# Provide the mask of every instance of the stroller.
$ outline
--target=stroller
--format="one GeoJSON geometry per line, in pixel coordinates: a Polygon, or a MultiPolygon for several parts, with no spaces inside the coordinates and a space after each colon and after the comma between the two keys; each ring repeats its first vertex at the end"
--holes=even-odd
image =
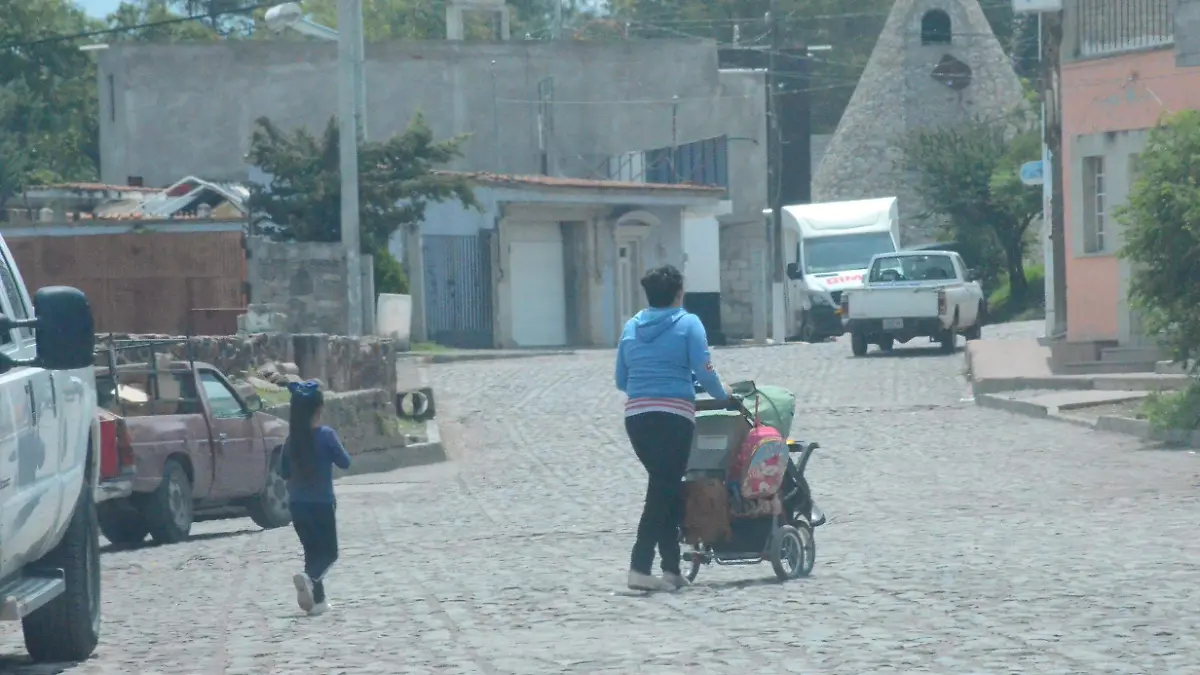
{"type": "Polygon", "coordinates": [[[819,445],[788,439],[795,413],[795,396],[783,387],[757,387],[752,381],[732,384],[733,395],[728,402],[700,396],[696,403],[696,430],[685,479],[685,515],[681,538],[692,550],[684,552],[684,561],[691,560],[685,576],[694,581],[702,564],[743,565],[769,561],[781,581],[807,576],[814,569],[816,549],[813,529],[825,523],[825,516],[813,500],[804,472],[807,462],[819,445]],[[742,493],[751,471],[767,476],[752,493],[742,493]],[[757,446],[751,449],[756,467],[752,470],[745,461],[748,437],[757,446]]]}

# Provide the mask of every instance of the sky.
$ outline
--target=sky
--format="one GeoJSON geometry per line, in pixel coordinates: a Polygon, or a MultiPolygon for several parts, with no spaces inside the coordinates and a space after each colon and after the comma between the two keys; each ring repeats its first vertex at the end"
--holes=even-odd
{"type": "Polygon", "coordinates": [[[77,4],[79,5],[90,15],[97,18],[103,18],[116,9],[121,0],[76,0],[77,4]]]}

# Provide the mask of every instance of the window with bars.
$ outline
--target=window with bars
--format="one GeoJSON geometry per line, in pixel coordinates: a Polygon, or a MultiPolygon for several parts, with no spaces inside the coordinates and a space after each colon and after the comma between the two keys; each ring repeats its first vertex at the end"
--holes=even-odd
{"type": "Polygon", "coordinates": [[[1105,55],[1174,44],[1174,17],[1170,0],[1074,0],[1075,16],[1079,55],[1084,57],[1105,55]]]}
{"type": "Polygon", "coordinates": [[[1084,252],[1090,254],[1106,252],[1107,200],[1106,181],[1104,156],[1085,157],[1084,160],[1084,240],[1084,252]]]}

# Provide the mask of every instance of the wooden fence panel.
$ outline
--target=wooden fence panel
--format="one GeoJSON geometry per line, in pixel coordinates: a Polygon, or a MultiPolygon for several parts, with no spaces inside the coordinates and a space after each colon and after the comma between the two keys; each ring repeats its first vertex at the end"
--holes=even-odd
{"type": "Polygon", "coordinates": [[[238,232],[194,232],[190,233],[134,233],[53,237],[18,237],[9,239],[7,243],[31,290],[50,285],[73,285],[87,293],[93,305],[97,332],[186,334],[192,309],[245,307],[244,288],[246,265],[242,234],[238,232]]]}

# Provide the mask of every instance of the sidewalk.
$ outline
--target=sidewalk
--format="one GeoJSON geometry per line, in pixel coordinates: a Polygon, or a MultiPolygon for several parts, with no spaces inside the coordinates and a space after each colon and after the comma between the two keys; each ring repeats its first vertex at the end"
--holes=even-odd
{"type": "Polygon", "coordinates": [[[968,377],[975,396],[991,393],[1034,389],[1043,390],[1161,391],[1184,388],[1188,380],[1187,376],[1179,374],[1137,373],[1092,375],[1054,375],[1050,369],[1050,351],[1034,338],[1004,340],[982,340],[968,342],[964,352],[968,377]]]}
{"type": "Polygon", "coordinates": [[[1049,368],[1050,351],[1033,339],[985,340],[968,342],[965,352],[966,368],[976,405],[1033,417],[1050,419],[1100,430],[1123,433],[1143,439],[1196,448],[1200,446],[1200,432],[1170,431],[1155,430],[1141,415],[1141,408],[1146,398],[1155,392],[1180,389],[1186,386],[1189,377],[1179,374],[1140,373],[1097,375],[1054,375],[1049,368]]]}

